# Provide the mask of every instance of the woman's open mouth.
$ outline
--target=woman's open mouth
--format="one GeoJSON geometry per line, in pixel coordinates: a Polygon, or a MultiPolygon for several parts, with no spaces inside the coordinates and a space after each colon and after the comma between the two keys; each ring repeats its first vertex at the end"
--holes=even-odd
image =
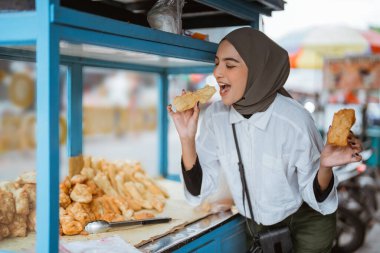
{"type": "Polygon", "coordinates": [[[224,85],[220,85],[220,96],[225,96],[229,91],[231,87],[231,85],[223,84],[224,85]]]}

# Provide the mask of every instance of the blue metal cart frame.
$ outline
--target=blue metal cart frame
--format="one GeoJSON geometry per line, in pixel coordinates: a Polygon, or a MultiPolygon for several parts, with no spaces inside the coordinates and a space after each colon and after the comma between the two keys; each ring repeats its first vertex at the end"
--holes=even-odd
{"type": "MultiPolygon", "coordinates": [[[[59,64],[62,63],[68,66],[68,133],[68,153],[69,157],[81,155],[82,151],[82,73],[84,65],[88,66],[111,67],[151,72],[160,74],[159,94],[159,151],[160,173],[164,176],[170,178],[179,178],[174,175],[168,175],[167,164],[167,143],[168,117],[166,111],[166,106],[168,102],[168,74],[211,72],[210,68],[199,67],[173,68],[148,67],[130,64],[117,63],[73,57],[61,56],[59,50],[59,42],[63,40],[72,43],[82,43],[127,50],[212,63],[217,47],[215,43],[206,42],[127,23],[76,11],[68,8],[61,7],[58,0],[36,0],[36,11],[29,11],[0,14],[0,46],[29,45],[36,45],[37,91],[37,215],[36,253],[49,253],[58,252],[59,235],[58,231],[59,225],[58,215],[59,211],[59,99],[59,64]]],[[[208,5],[225,10],[229,13],[241,15],[252,22],[252,26],[258,27],[259,13],[255,8],[229,0],[220,1],[210,0],[198,0],[208,5]]],[[[32,59],[34,56],[26,52],[20,53],[10,50],[3,50],[0,54],[4,56],[26,58],[32,59]]]]}

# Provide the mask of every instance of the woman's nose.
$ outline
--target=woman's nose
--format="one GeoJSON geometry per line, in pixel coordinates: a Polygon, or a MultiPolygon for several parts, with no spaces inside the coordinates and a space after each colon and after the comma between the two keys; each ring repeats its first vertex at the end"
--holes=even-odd
{"type": "Polygon", "coordinates": [[[213,73],[215,78],[222,77],[223,73],[222,75],[222,70],[220,66],[221,65],[215,65],[213,73]]]}

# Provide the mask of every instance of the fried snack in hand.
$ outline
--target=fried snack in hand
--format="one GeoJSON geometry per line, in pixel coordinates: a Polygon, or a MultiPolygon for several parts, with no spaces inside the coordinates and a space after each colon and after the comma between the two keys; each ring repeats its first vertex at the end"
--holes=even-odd
{"type": "Polygon", "coordinates": [[[355,122],[356,118],[355,117],[355,111],[352,109],[342,109],[335,113],[334,114],[333,122],[331,127],[328,133],[327,142],[332,145],[339,146],[347,146],[348,144],[348,140],[347,140],[351,128],[355,122]]]}
{"type": "Polygon", "coordinates": [[[198,101],[201,103],[205,103],[213,96],[216,91],[216,89],[212,86],[206,85],[205,87],[201,89],[194,92],[187,92],[187,93],[180,96],[176,96],[173,101],[173,105],[174,105],[177,111],[181,112],[185,111],[194,107],[198,101]]]}

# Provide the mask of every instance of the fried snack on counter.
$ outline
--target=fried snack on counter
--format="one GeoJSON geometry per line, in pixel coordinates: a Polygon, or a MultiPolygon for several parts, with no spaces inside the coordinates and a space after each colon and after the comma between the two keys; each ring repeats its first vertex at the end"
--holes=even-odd
{"type": "Polygon", "coordinates": [[[150,213],[152,212],[142,211],[138,211],[140,212],[135,212],[134,216],[133,216],[136,220],[140,220],[152,218],[156,217],[153,215],[155,214],[150,213]]]}
{"type": "Polygon", "coordinates": [[[80,234],[83,229],[83,225],[78,221],[74,220],[74,219],[72,216],[68,215],[63,215],[60,219],[60,224],[62,229],[62,233],[66,235],[73,235],[80,234]]]}
{"type": "Polygon", "coordinates": [[[79,174],[75,175],[70,179],[70,181],[72,185],[79,184],[83,184],[87,179],[87,177],[83,175],[79,174]]]}
{"type": "Polygon", "coordinates": [[[342,109],[335,113],[334,114],[332,125],[328,133],[327,142],[332,145],[341,146],[347,146],[348,144],[348,138],[350,131],[351,128],[355,122],[356,118],[355,117],[355,111],[352,109],[342,109]]]}
{"type": "Polygon", "coordinates": [[[95,220],[105,220],[111,222],[135,219],[154,218],[154,212],[162,212],[164,208],[166,200],[165,199],[169,197],[165,190],[160,187],[150,178],[145,173],[139,162],[110,162],[104,159],[83,156],[83,163],[76,159],[75,160],[77,164],[84,164],[81,170],[76,169],[76,174],[70,177],[65,178],[60,185],[60,234],[67,235],[83,234],[83,229],[88,222],[95,220]]]}
{"type": "Polygon", "coordinates": [[[81,155],[74,157],[70,157],[69,162],[69,177],[72,177],[80,173],[80,172],[84,165],[84,160],[82,156],[81,155]]]}
{"type": "Polygon", "coordinates": [[[79,184],[76,184],[70,194],[70,198],[74,201],[81,203],[90,203],[92,199],[92,194],[91,190],[86,184],[82,184],[78,183],[79,184]]]}
{"type": "Polygon", "coordinates": [[[185,111],[194,107],[198,101],[201,103],[205,103],[213,96],[216,91],[216,89],[212,86],[206,85],[205,87],[194,92],[187,92],[187,93],[180,96],[176,96],[173,101],[173,105],[174,105],[177,111],[181,112],[185,111]]]}
{"type": "Polygon", "coordinates": [[[2,240],[2,239],[7,237],[11,234],[10,233],[9,229],[7,225],[3,224],[0,223],[0,240],[2,240]]]}
{"type": "Polygon", "coordinates": [[[14,200],[12,193],[2,190],[0,190],[0,198],[1,202],[0,209],[0,223],[3,224],[9,224],[13,222],[14,217],[16,213],[15,201],[14,200]]]}
{"type": "Polygon", "coordinates": [[[35,231],[36,221],[36,211],[35,209],[31,211],[28,215],[27,219],[27,223],[28,231],[35,231]]]}
{"type": "Polygon", "coordinates": [[[21,215],[25,215],[25,216],[29,214],[29,199],[28,194],[26,190],[22,188],[19,188],[13,192],[13,194],[15,201],[16,213],[21,215]]]}
{"type": "MultiPolygon", "coordinates": [[[[135,219],[143,219],[155,217],[155,213],[163,211],[168,194],[147,175],[138,162],[124,162],[118,161],[113,163],[103,159],[95,159],[91,157],[81,157],[73,159],[72,169],[73,175],[65,178],[60,184],[59,202],[60,206],[59,217],[60,225],[59,230],[61,235],[68,235],[87,234],[83,229],[87,223],[99,219],[111,222],[135,219]]],[[[35,231],[36,223],[36,186],[35,182],[36,176],[35,172],[28,172],[21,175],[13,182],[0,182],[0,240],[9,237],[19,237],[26,236],[28,232],[35,231]]]]}
{"type": "Polygon", "coordinates": [[[36,207],[36,185],[31,183],[26,183],[22,188],[26,191],[28,195],[29,205],[29,210],[32,212],[36,207]]]}
{"type": "Polygon", "coordinates": [[[25,237],[27,232],[27,217],[26,215],[16,214],[12,223],[8,225],[8,227],[10,231],[10,237],[25,237]]]}
{"type": "Polygon", "coordinates": [[[18,177],[16,181],[12,182],[6,181],[0,183],[0,240],[9,237],[25,237],[28,231],[35,231],[35,218],[36,196],[36,187],[35,183],[36,175],[34,171],[24,173],[18,177]]]}
{"type": "Polygon", "coordinates": [[[61,207],[66,208],[70,205],[72,201],[71,200],[70,196],[65,193],[66,192],[61,191],[59,195],[59,203],[61,207]]]}
{"type": "Polygon", "coordinates": [[[36,182],[36,175],[35,171],[28,171],[30,172],[26,172],[20,175],[18,179],[16,181],[21,184],[35,184],[36,182]]]}

